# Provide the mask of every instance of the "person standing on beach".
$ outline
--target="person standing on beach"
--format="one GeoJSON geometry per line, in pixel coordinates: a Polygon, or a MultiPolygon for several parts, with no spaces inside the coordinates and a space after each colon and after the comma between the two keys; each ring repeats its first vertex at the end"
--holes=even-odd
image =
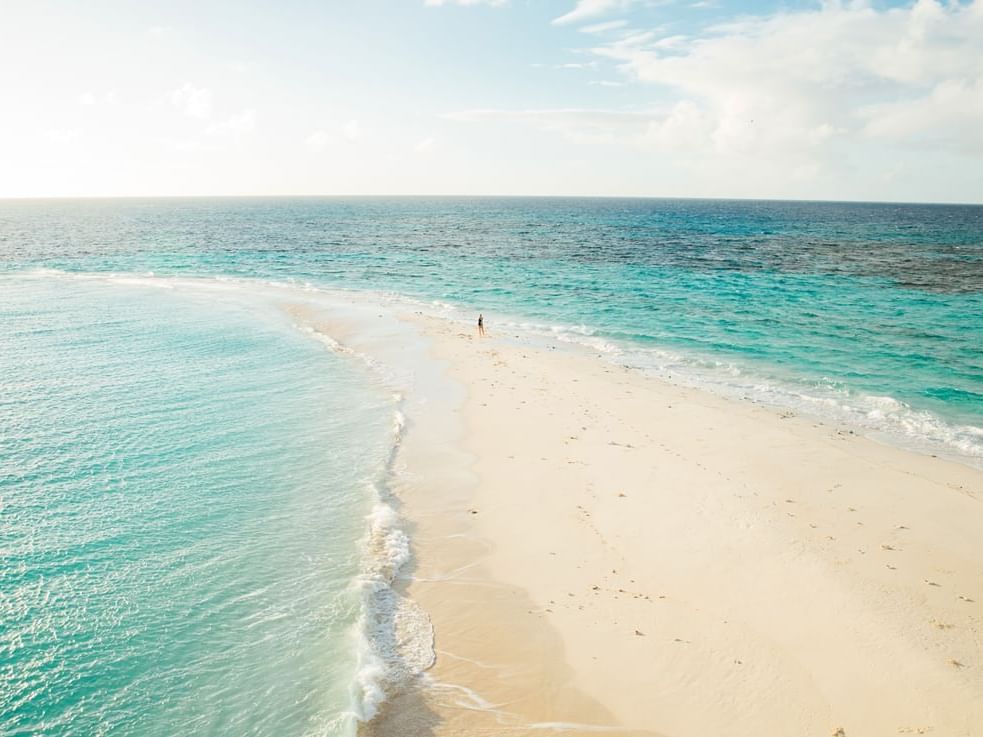
{"type": "Polygon", "coordinates": [[[485,335],[484,323],[483,318],[483,314],[480,313],[478,319],[477,326],[478,324],[478,333],[479,337],[484,337],[485,335]]]}

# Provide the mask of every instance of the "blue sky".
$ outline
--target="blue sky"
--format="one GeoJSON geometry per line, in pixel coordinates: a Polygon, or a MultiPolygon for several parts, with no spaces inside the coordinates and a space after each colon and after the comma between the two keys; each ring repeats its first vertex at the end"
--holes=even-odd
{"type": "Polygon", "coordinates": [[[6,0],[0,29],[0,87],[5,93],[0,125],[0,196],[284,194],[517,194],[755,197],[983,202],[983,2],[728,2],[724,0],[427,0],[160,2],[6,0]]]}

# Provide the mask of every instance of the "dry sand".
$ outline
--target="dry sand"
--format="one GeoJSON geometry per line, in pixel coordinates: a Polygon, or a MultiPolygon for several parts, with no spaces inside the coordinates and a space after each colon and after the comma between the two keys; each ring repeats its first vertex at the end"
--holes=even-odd
{"type": "Polygon", "coordinates": [[[646,734],[667,737],[755,737],[931,735],[955,737],[983,734],[983,471],[883,445],[836,426],[656,380],[585,354],[525,346],[494,334],[480,340],[455,322],[416,315],[409,318],[429,339],[438,383],[457,388],[440,423],[416,414],[401,455],[400,511],[411,521],[416,564],[407,591],[430,613],[436,633],[437,662],[427,676],[428,688],[394,698],[368,731],[388,735],[646,734]]]}

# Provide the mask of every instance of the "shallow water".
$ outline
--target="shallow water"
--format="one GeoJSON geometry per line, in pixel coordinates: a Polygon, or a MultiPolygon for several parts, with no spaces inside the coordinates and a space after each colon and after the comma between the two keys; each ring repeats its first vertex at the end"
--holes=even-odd
{"type": "Polygon", "coordinates": [[[361,695],[352,691],[360,656],[356,645],[363,595],[356,583],[363,566],[358,545],[373,501],[368,487],[383,478],[391,441],[392,399],[359,368],[303,334],[268,304],[141,287],[33,279],[4,282],[0,295],[0,636],[0,732],[6,735],[351,734],[361,695]]]}

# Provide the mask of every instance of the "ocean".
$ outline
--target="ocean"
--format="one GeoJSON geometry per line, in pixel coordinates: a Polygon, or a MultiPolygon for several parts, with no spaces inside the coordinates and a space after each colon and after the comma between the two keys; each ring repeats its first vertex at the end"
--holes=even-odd
{"type": "Polygon", "coordinates": [[[401,395],[391,376],[294,321],[281,307],[284,294],[342,294],[471,323],[481,311],[492,335],[581,351],[677,382],[846,425],[888,443],[983,467],[983,207],[978,206],[566,198],[284,198],[254,199],[0,201],[0,733],[67,735],[349,735],[376,707],[385,683],[393,601],[389,585],[408,555],[407,541],[385,494],[402,428],[401,395]]]}

